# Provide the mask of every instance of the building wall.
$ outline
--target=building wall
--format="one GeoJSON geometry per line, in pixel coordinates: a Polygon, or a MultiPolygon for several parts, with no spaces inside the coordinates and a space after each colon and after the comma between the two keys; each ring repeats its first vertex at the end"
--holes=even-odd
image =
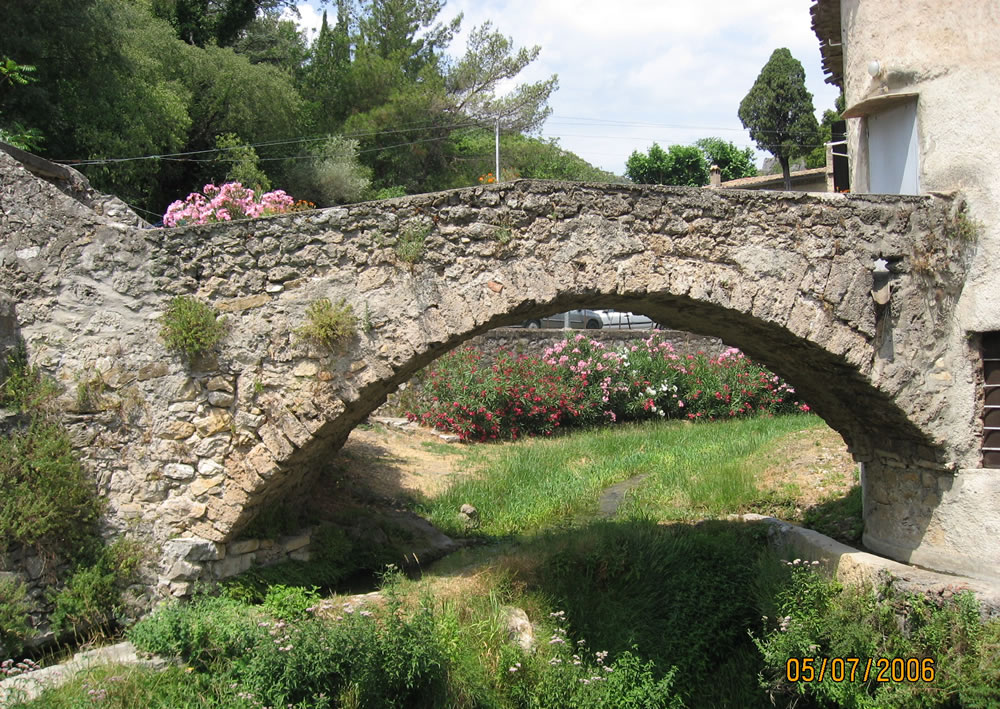
{"type": "MultiPolygon", "coordinates": [[[[1000,82],[1000,57],[995,48],[1000,28],[1000,4],[992,0],[908,0],[902,12],[899,4],[866,0],[841,0],[842,40],[844,44],[844,84],[848,109],[883,93],[917,93],[920,192],[960,190],[967,197],[970,216],[981,224],[977,254],[959,305],[959,328],[974,332],[1000,330],[1000,280],[997,270],[1000,259],[1000,133],[1000,97],[995,89],[1000,82]],[[874,78],[868,73],[868,65],[873,59],[879,61],[883,72],[874,78]]],[[[852,187],[855,192],[868,192],[867,117],[848,119],[852,169],[852,187]]]]}

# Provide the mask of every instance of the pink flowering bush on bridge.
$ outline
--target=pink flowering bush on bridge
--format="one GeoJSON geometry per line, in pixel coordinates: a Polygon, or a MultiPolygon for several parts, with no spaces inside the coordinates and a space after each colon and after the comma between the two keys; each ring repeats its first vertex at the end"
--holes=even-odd
{"type": "Polygon", "coordinates": [[[203,193],[193,192],[183,201],[178,200],[170,204],[163,218],[164,226],[171,227],[185,225],[229,221],[237,219],[263,217],[293,211],[296,205],[292,197],[282,190],[277,190],[257,195],[253,189],[245,187],[239,182],[230,182],[222,185],[206,184],[203,189],[203,193]]]}
{"type": "Polygon", "coordinates": [[[695,421],[809,410],[808,406],[795,399],[795,389],[733,347],[714,357],[703,354],[679,356],[670,343],[654,334],[643,342],[612,349],[579,333],[546,350],[541,358],[502,352],[491,360],[474,348],[459,349],[443,356],[428,373],[421,402],[407,417],[460,436],[461,440],[486,441],[552,434],[559,427],[653,418],[684,418],[695,421]]]}

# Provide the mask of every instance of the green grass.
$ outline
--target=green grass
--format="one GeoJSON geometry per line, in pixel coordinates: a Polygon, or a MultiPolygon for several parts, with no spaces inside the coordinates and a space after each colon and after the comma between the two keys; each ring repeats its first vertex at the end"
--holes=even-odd
{"type": "MultiPolygon", "coordinates": [[[[708,424],[650,423],[574,433],[557,439],[496,446],[448,447],[480,472],[428,504],[429,513],[465,533],[454,517],[461,502],[479,507],[483,523],[477,532],[506,542],[472,549],[425,570],[420,580],[387,573],[385,607],[372,606],[373,618],[346,612],[338,599],[318,603],[311,592],[272,586],[262,607],[247,606],[232,598],[200,598],[191,603],[165,606],[131,632],[140,649],[179,657],[184,664],[161,673],[113,667],[94,671],[24,707],[193,707],[327,706],[526,707],[672,707],[705,708],[790,706],[802,698],[802,706],[996,706],[1000,698],[996,653],[1000,630],[997,621],[982,623],[972,598],[904,597],[888,588],[844,590],[804,567],[780,562],[768,548],[763,526],[725,520],[689,521],[778,503],[795,491],[761,495],[753,483],[786,433],[823,425],[816,417],[796,416],[708,424]],[[781,678],[788,656],[938,657],[941,680],[936,686],[790,685],[781,678]],[[593,520],[602,489],[639,474],[648,475],[611,519],[593,520]],[[537,650],[528,654],[509,641],[503,618],[508,605],[524,609],[534,627],[537,650]],[[583,683],[598,674],[608,681],[583,683]]],[[[827,522],[856,504],[850,495],[816,512],[827,522]]]]}
{"type": "Polygon", "coordinates": [[[664,520],[682,520],[742,511],[761,498],[753,479],[766,465],[766,457],[753,455],[784,434],[823,423],[811,414],[734,420],[705,425],[671,421],[634,424],[584,431],[550,440],[538,439],[513,445],[471,447],[465,464],[481,471],[477,477],[461,481],[427,504],[423,512],[437,527],[453,534],[467,534],[456,514],[461,505],[468,502],[479,510],[481,524],[475,534],[500,537],[526,533],[595,515],[601,492],[611,485],[642,474],[650,476],[626,498],[618,513],[624,516],[637,514],[664,520]]]}
{"type": "Polygon", "coordinates": [[[253,705],[240,699],[235,691],[227,686],[222,678],[203,673],[188,672],[186,668],[173,666],[160,670],[139,666],[117,665],[102,665],[80,673],[66,684],[48,690],[39,698],[30,702],[18,702],[15,697],[7,706],[11,709],[78,709],[91,706],[109,709],[205,709],[248,707],[253,705]]]}

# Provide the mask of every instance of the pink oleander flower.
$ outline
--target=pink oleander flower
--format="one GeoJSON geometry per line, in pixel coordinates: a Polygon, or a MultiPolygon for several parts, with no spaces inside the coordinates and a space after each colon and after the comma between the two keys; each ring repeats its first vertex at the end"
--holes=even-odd
{"type": "Polygon", "coordinates": [[[192,224],[201,224],[281,214],[291,211],[295,204],[293,198],[282,190],[277,190],[257,196],[254,191],[237,182],[230,182],[219,186],[209,183],[203,186],[203,193],[193,192],[183,201],[176,201],[170,204],[163,218],[164,226],[169,227],[192,224]]]}

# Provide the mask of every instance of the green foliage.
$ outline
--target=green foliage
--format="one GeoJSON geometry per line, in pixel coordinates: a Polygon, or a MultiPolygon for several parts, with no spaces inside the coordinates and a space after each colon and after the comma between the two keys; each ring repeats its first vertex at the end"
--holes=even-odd
{"type": "Polygon", "coordinates": [[[512,39],[493,29],[491,22],[487,21],[470,32],[466,54],[446,73],[445,86],[454,112],[464,114],[481,121],[499,120],[504,131],[531,132],[539,127],[552,110],[547,107],[547,100],[559,85],[555,74],[546,80],[518,86],[501,98],[495,95],[499,84],[515,77],[539,56],[540,46],[515,50],[512,39]]]}
{"type": "Polygon", "coordinates": [[[27,588],[20,581],[0,576],[0,656],[5,658],[19,655],[23,648],[23,641],[32,634],[29,622],[29,608],[26,598],[27,588]]]}
{"type": "Polygon", "coordinates": [[[129,585],[138,581],[138,571],[146,552],[140,543],[120,537],[110,545],[102,548],[95,563],[79,566],[61,589],[53,594],[54,609],[50,618],[53,630],[57,633],[71,628],[76,635],[107,632],[125,619],[128,611],[127,602],[123,595],[129,585]]]}
{"type": "Polygon", "coordinates": [[[1000,619],[982,620],[977,602],[970,592],[959,593],[949,602],[935,595],[903,594],[886,585],[876,588],[866,586],[841,588],[797,561],[788,564],[789,584],[777,597],[776,617],[769,617],[763,634],[754,640],[767,665],[760,681],[774,701],[793,704],[803,698],[820,706],[871,708],[912,707],[993,707],[1000,698],[1000,659],[996,656],[1000,641],[1000,619]],[[836,681],[828,671],[822,681],[788,682],[785,664],[790,657],[861,657],[855,682],[836,681]],[[868,658],[932,659],[934,682],[877,682],[877,666],[873,664],[867,680],[863,678],[868,658]]]}
{"type": "Polygon", "coordinates": [[[703,426],[690,426],[679,423],[628,425],[607,429],[594,429],[551,440],[536,441],[526,446],[474,447],[463,465],[482,472],[455,484],[424,507],[423,514],[442,530],[451,535],[499,537],[532,533],[548,526],[566,524],[597,509],[602,490],[640,474],[648,477],[623,501],[618,514],[650,513],[660,519],[694,519],[749,508],[759,496],[753,479],[768,463],[752,456],[776,437],[816,422],[809,416],[785,416],[772,419],[737,420],[703,426]],[[479,512],[481,525],[471,533],[455,515],[462,503],[472,504],[479,512]]]}
{"type": "Polygon", "coordinates": [[[740,149],[731,142],[715,137],[711,137],[695,140],[695,144],[704,154],[708,165],[719,165],[722,181],[752,177],[757,175],[757,170],[754,163],[755,159],[754,152],[749,148],[740,149]]]}
{"type": "Polygon", "coordinates": [[[0,439],[0,488],[5,492],[0,497],[0,552],[14,544],[33,547],[43,554],[71,558],[82,555],[98,543],[96,524],[102,508],[102,501],[97,495],[92,481],[88,480],[73,449],[68,435],[61,425],[36,418],[28,428],[0,439]]]}
{"type": "Polygon", "coordinates": [[[646,155],[635,150],[626,162],[626,175],[634,182],[642,184],[657,184],[681,186],[702,186],[708,184],[709,180],[708,168],[701,150],[697,147],[673,145],[666,152],[655,142],[646,155]]]}
{"type": "Polygon", "coordinates": [[[359,200],[370,184],[369,169],[362,166],[358,161],[359,144],[357,140],[331,134],[313,151],[311,160],[297,159],[286,175],[289,187],[297,196],[313,202],[322,207],[359,200]]]}
{"type": "Polygon", "coordinates": [[[271,191],[271,182],[259,165],[259,157],[255,149],[247,145],[236,133],[227,133],[216,136],[215,147],[220,151],[217,158],[222,164],[224,169],[223,178],[218,182],[237,182],[260,193],[271,191]]]}
{"type": "MultiPolygon", "coordinates": [[[[37,79],[32,75],[36,68],[32,65],[23,65],[19,64],[9,57],[3,56],[0,60],[0,98],[2,98],[6,90],[16,86],[24,86],[37,79]]],[[[33,150],[38,149],[43,141],[42,133],[34,128],[27,128],[20,123],[14,122],[8,127],[0,126],[0,140],[23,150],[33,150]]],[[[2,120],[2,113],[0,113],[0,120],[2,120]]]]}
{"type": "Polygon", "coordinates": [[[274,706],[330,707],[348,702],[353,706],[384,707],[435,706],[434,698],[440,696],[445,677],[443,659],[435,640],[434,614],[427,604],[408,614],[390,591],[387,608],[375,617],[371,611],[343,612],[334,619],[311,618],[306,621],[271,620],[263,612],[227,598],[203,598],[188,604],[175,604],[162,607],[131,630],[130,639],[143,651],[182,658],[192,668],[223,674],[243,691],[252,693],[259,701],[274,706]]]}
{"type": "Polygon", "coordinates": [[[221,46],[228,46],[238,39],[246,28],[251,25],[259,13],[292,4],[284,0],[151,0],[150,7],[157,17],[169,21],[176,31],[178,37],[188,43],[202,47],[211,42],[221,46]]]}
{"type": "Polygon", "coordinates": [[[320,602],[320,597],[315,587],[307,589],[295,586],[288,586],[279,584],[269,587],[262,603],[263,610],[274,617],[285,621],[302,620],[309,617],[309,612],[320,602]]]}
{"type": "Polygon", "coordinates": [[[58,387],[54,380],[44,374],[39,367],[30,365],[28,361],[28,355],[23,343],[7,352],[3,366],[0,371],[4,378],[0,387],[0,406],[10,407],[18,411],[36,413],[45,409],[47,405],[59,392],[58,387]]]}
{"type": "Polygon", "coordinates": [[[165,340],[167,348],[178,352],[188,358],[194,358],[208,353],[221,341],[227,331],[224,322],[218,319],[215,309],[210,305],[190,296],[176,296],[168,304],[166,311],[161,318],[160,336],[165,340]]]}
{"type": "Polygon", "coordinates": [[[676,667],[677,692],[697,697],[701,706],[718,706],[719,699],[746,706],[718,689],[738,689],[741,694],[753,689],[752,674],[742,676],[743,686],[725,687],[731,681],[726,671],[743,652],[749,655],[752,647],[746,631],[759,617],[757,602],[750,590],[761,567],[769,562],[765,531],[754,526],[710,521],[694,527],[686,525],[665,526],[648,519],[637,518],[626,522],[588,524],[584,533],[553,532],[533,542],[537,547],[550,550],[532,578],[552,604],[566,614],[570,627],[566,635],[567,644],[585,640],[585,647],[603,649],[614,655],[631,651],[661,672],[676,667]]]}
{"type": "MultiPolygon", "coordinates": [[[[543,139],[517,134],[502,134],[500,150],[505,172],[508,168],[522,178],[596,182],[600,183],[623,182],[622,178],[593,166],[575,154],[560,147],[557,139],[543,139]]],[[[495,169],[494,158],[494,132],[475,128],[462,132],[454,141],[456,166],[463,166],[463,170],[455,176],[452,186],[465,186],[476,183],[477,177],[495,169]]]]}
{"type": "Polygon", "coordinates": [[[351,306],[342,297],[335,307],[328,298],[324,298],[311,303],[306,310],[306,322],[295,332],[302,340],[306,340],[335,352],[342,350],[357,333],[358,321],[351,306]]]}
{"type": "Polygon", "coordinates": [[[236,53],[246,56],[252,64],[266,64],[282,70],[296,78],[300,76],[309,54],[307,37],[304,32],[300,32],[294,21],[282,18],[282,13],[270,11],[258,15],[246,28],[234,43],[233,48],[236,53]]]}
{"type": "Polygon", "coordinates": [[[828,109],[824,111],[819,127],[820,134],[819,138],[820,142],[806,157],[806,168],[816,168],[826,166],[827,154],[826,144],[832,141],[832,124],[842,119],[841,115],[845,108],[845,99],[842,91],[835,101],[835,110],[828,109]]]}
{"type": "Polygon", "coordinates": [[[431,224],[412,224],[403,228],[396,240],[394,246],[394,251],[398,259],[402,262],[412,266],[420,260],[424,254],[425,242],[432,230],[431,224]]]}
{"type": "Polygon", "coordinates": [[[793,57],[788,49],[780,48],[775,50],[757,78],[753,86],[741,102],[738,113],[742,122],[759,148],[771,153],[780,161],[785,179],[785,188],[790,190],[789,163],[791,158],[807,155],[820,142],[819,128],[815,117],[812,96],[805,87],[805,74],[801,63],[793,57]]]}
{"type": "Polygon", "coordinates": [[[402,186],[397,185],[395,186],[382,188],[375,191],[370,195],[370,199],[375,200],[382,200],[396,198],[406,196],[406,189],[402,186]]]}
{"type": "Polygon", "coordinates": [[[128,637],[140,650],[169,657],[182,657],[192,668],[208,670],[221,661],[238,659],[253,651],[254,647],[268,635],[257,623],[263,619],[263,614],[233,599],[204,596],[188,603],[176,602],[162,606],[127,631],[128,637]]]}
{"type": "Polygon", "coordinates": [[[343,529],[327,523],[314,530],[312,536],[312,558],[307,562],[291,560],[264,567],[254,567],[239,575],[223,582],[223,592],[227,597],[249,603],[263,602],[271,587],[280,586],[303,589],[318,588],[329,588],[360,570],[374,570],[374,565],[363,563],[370,560],[364,558],[364,551],[351,544],[343,529]]]}

